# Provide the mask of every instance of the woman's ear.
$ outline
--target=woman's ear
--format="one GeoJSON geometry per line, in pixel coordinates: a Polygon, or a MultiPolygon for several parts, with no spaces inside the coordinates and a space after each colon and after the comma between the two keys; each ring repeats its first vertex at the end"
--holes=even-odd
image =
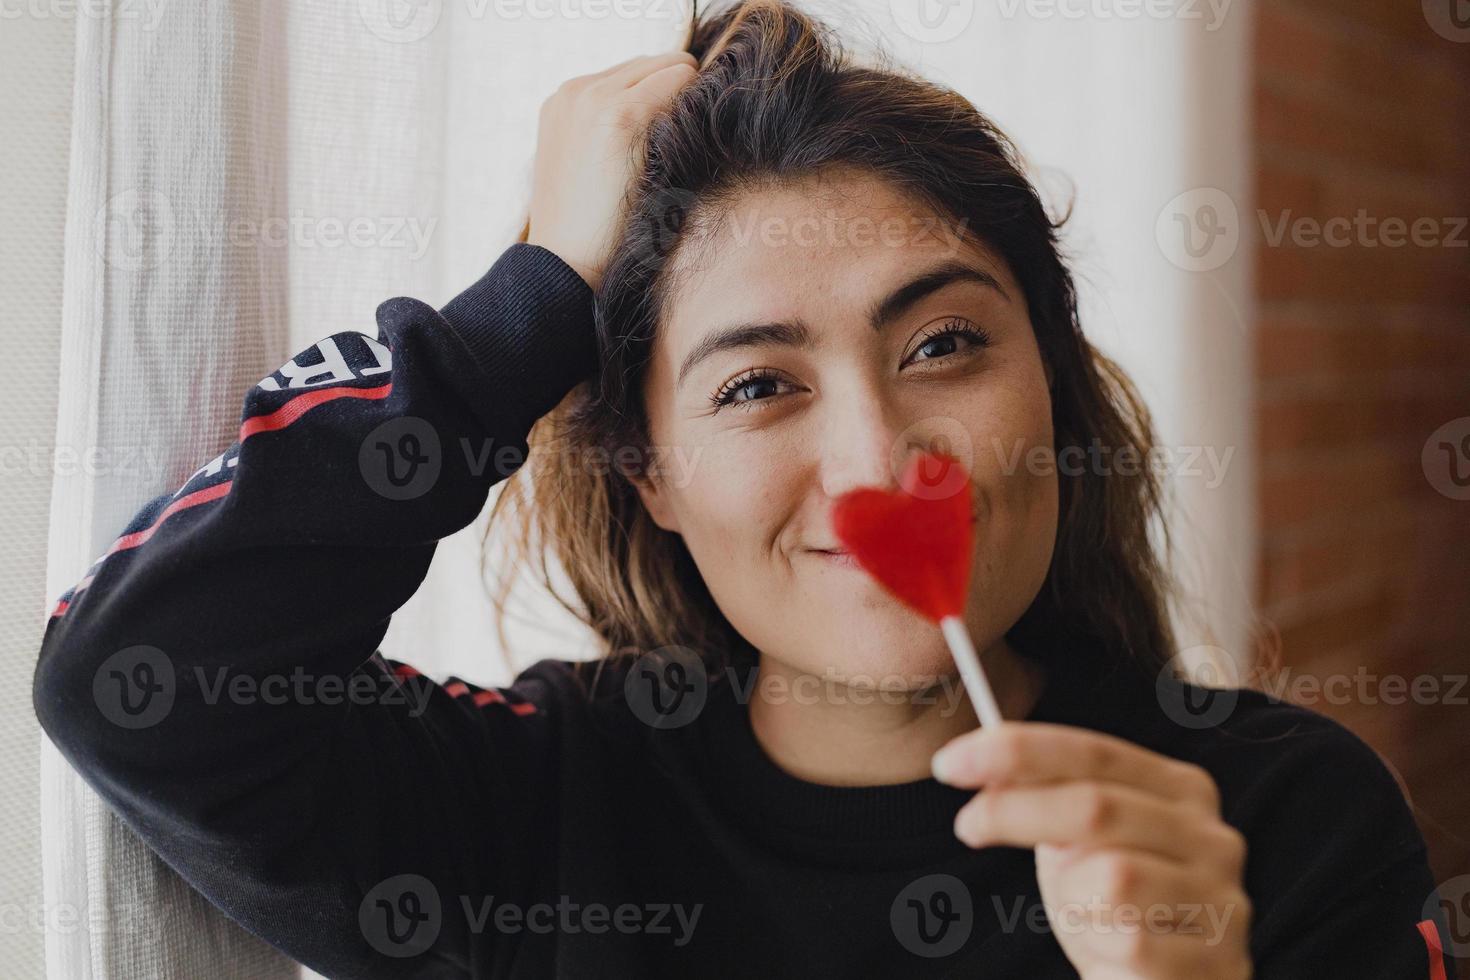
{"type": "Polygon", "coordinates": [[[630,481],[636,489],[645,508],[657,526],[666,531],[673,533],[680,533],[677,519],[673,513],[669,491],[660,485],[657,478],[649,475],[628,476],[630,481]]]}

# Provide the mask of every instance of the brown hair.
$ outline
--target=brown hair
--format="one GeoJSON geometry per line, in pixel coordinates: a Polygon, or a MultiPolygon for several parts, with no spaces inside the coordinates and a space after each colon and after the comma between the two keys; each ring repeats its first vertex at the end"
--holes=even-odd
{"type": "MultiPolygon", "coordinates": [[[[1041,354],[1052,374],[1052,409],[1056,446],[1129,448],[1145,461],[1154,442],[1150,415],[1124,372],[1086,340],[1079,325],[1074,281],[1062,258],[1058,233],[1067,216],[1052,221],[1009,140],[962,96],[882,62],[877,68],[855,65],[828,28],[781,0],[745,0],[695,16],[686,49],[700,60],[700,73],[647,128],[645,163],[630,188],[627,211],[596,298],[596,328],[602,357],[600,375],[581,384],[531,430],[531,460],[508,479],[490,515],[513,514],[515,532],[494,599],[503,629],[506,598],[517,570],[536,568],[545,587],[607,643],[609,655],[676,644],[692,648],[715,664],[752,651],[716,607],[681,538],[654,525],[624,471],[564,465],[568,453],[599,451],[614,460],[622,447],[647,447],[650,441],[639,391],[672,279],[670,258],[693,230],[749,189],[802,179],[833,168],[861,170],[893,183],[974,233],[1009,264],[1026,297],[1041,354]],[[571,603],[553,585],[547,558],[557,559],[577,595],[571,603]]],[[[1133,473],[1059,472],[1059,524],[1051,568],[1037,597],[1007,635],[1024,656],[1132,662],[1156,675],[1174,655],[1168,612],[1167,531],[1156,549],[1149,526],[1160,511],[1160,483],[1151,466],[1141,465],[1133,473]]]]}

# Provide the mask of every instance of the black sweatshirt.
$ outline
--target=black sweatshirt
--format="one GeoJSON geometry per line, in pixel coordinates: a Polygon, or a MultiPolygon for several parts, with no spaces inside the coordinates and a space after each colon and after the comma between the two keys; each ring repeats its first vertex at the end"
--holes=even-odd
{"type": "MultiPolygon", "coordinates": [[[[86,780],[156,852],[230,918],[328,977],[947,977],[1074,978],[1041,905],[1029,848],[966,848],[951,831],[955,811],[973,794],[927,779],[888,787],[828,787],[799,780],[774,765],[753,735],[747,711],[750,668],[706,676],[680,699],[657,697],[647,661],[607,660],[599,673],[567,660],[541,659],[503,689],[429,677],[376,651],[391,615],[422,583],[437,542],[478,515],[491,487],[525,460],[528,428],[597,367],[593,291],[551,251],[519,242],[441,312],[408,297],[381,304],[377,339],[349,330],[320,341],[247,392],[238,439],[171,494],[151,501],[51,614],[34,680],[34,706],[44,730],[86,780]]],[[[1246,835],[1256,977],[1407,980],[1454,976],[1449,960],[1431,963],[1433,888],[1423,841],[1395,780],[1370,747],[1326,717],[1241,690],[1224,720],[1204,728],[1165,706],[1198,690],[1156,691],[1153,677],[1083,668],[1098,658],[1076,650],[1028,717],[1094,728],[1207,767],[1220,785],[1226,819],[1246,835]]],[[[1220,924],[1202,913],[1196,926],[1215,936],[1220,924]]]]}

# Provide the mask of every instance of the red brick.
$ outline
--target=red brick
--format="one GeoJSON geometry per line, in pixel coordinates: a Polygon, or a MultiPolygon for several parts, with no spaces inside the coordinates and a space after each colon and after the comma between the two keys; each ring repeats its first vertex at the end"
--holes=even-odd
{"type": "MultiPolygon", "coordinates": [[[[1470,214],[1470,44],[1453,44],[1430,31],[1417,0],[1261,0],[1255,10],[1254,110],[1257,325],[1254,350],[1259,468],[1261,650],[1296,670],[1337,671],[1470,673],[1470,509],[1470,503],[1445,499],[1425,478],[1419,463],[1425,440],[1441,423],[1470,414],[1470,248],[1369,245],[1357,237],[1345,248],[1265,242],[1259,217],[1354,218],[1360,208],[1376,219],[1450,219],[1470,214]]],[[[1470,769],[1470,714],[1464,707],[1406,704],[1315,705],[1355,730],[1389,758],[1409,789],[1439,877],[1470,867],[1470,843],[1456,830],[1470,822],[1470,784],[1443,775],[1470,769]]]]}

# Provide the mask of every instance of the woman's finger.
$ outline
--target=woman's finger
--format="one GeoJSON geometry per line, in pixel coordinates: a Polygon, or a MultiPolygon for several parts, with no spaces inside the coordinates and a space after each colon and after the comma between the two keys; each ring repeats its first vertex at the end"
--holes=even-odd
{"type": "Polygon", "coordinates": [[[628,88],[627,93],[628,100],[646,104],[661,105],[693,79],[698,73],[698,69],[689,64],[676,63],[664,66],[644,77],[628,88]]]}
{"type": "Polygon", "coordinates": [[[1200,819],[1198,810],[1119,783],[1076,781],[1062,783],[989,787],[978,794],[955,815],[955,834],[970,847],[997,845],[1028,847],[1044,844],[1134,848],[1184,863],[1210,863],[1229,880],[1239,880],[1245,856],[1244,836],[1223,822],[1200,819]]]}
{"type": "Polygon", "coordinates": [[[570,82],[589,82],[602,80],[636,71],[638,66],[656,59],[668,59],[680,54],[688,54],[680,49],[635,56],[612,64],[602,70],[571,78],[570,82]]]}
{"type": "Polygon", "coordinates": [[[1145,749],[1124,739],[1080,727],[1038,722],[1008,721],[993,729],[978,729],[951,740],[934,757],[934,775],[942,781],[962,788],[978,788],[985,785],[1042,782],[1081,779],[1115,782],[1170,799],[1189,802],[1212,814],[1219,813],[1220,800],[1217,786],[1206,769],[1145,749]]]}
{"type": "Polygon", "coordinates": [[[697,69],[698,61],[694,56],[683,50],[672,50],[632,58],[616,65],[605,71],[587,77],[615,87],[628,88],[638,83],[649,75],[672,65],[684,64],[697,69]]]}
{"type": "Polygon", "coordinates": [[[1064,862],[1053,872],[1058,892],[1087,907],[1099,927],[1117,926],[1120,920],[1142,920],[1162,931],[1206,935],[1210,923],[1234,918],[1246,911],[1244,896],[1230,883],[1198,869],[1146,851],[1128,848],[1089,849],[1064,862]]]}
{"type": "MultiPolygon", "coordinates": [[[[1228,939],[1212,944],[1201,942],[1199,936],[1140,929],[1119,928],[1103,931],[1095,931],[1079,938],[1080,949],[1077,954],[1086,964],[1085,976],[1090,980],[1176,980],[1183,978],[1248,977],[1252,975],[1239,950],[1239,943],[1228,939]]],[[[1233,923],[1223,923],[1220,930],[1226,933],[1235,931],[1233,923]]]]}

